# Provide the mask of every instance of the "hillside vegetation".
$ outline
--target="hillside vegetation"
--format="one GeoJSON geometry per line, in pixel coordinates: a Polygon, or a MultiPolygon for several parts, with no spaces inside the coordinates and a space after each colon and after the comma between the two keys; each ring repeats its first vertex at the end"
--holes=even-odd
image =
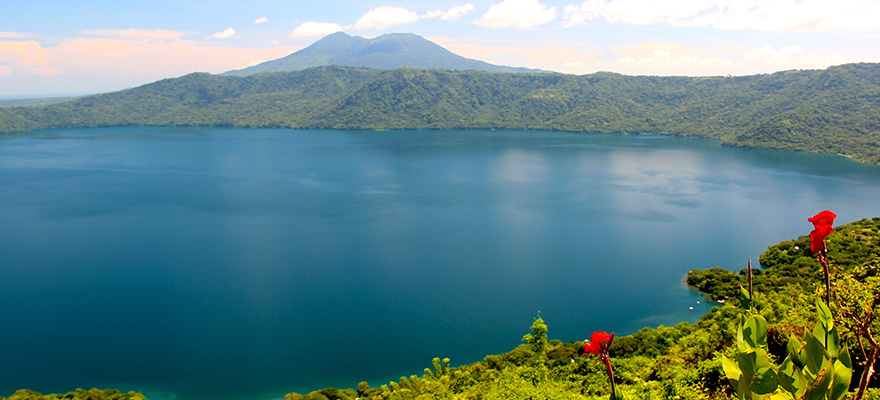
{"type": "Polygon", "coordinates": [[[811,151],[846,155],[866,163],[880,163],[880,64],[850,64],[821,70],[791,71],[740,77],[652,77],[599,73],[581,76],[545,73],[503,73],[410,69],[382,70],[333,66],[283,73],[266,73],[243,77],[197,73],[160,81],[129,90],[81,98],[67,103],[30,107],[0,108],[0,132],[58,128],[142,125],[179,126],[277,127],[300,129],[525,129],[602,133],[673,135],[719,139],[724,145],[767,149],[811,151]]]}

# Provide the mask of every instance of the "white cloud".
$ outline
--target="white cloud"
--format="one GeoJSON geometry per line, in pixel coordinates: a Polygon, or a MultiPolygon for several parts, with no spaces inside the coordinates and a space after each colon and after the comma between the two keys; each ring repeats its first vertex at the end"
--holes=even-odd
{"type": "Polygon", "coordinates": [[[259,17],[254,20],[254,23],[259,24],[261,24],[269,22],[268,18],[266,17],[259,17]]]}
{"type": "Polygon", "coordinates": [[[549,22],[556,18],[556,7],[548,7],[537,0],[505,0],[500,3],[494,4],[490,8],[482,17],[474,22],[478,25],[493,29],[502,28],[529,28],[549,22]]]}
{"type": "Polygon", "coordinates": [[[421,14],[421,18],[435,18],[439,17],[443,20],[450,20],[459,18],[464,15],[474,10],[475,10],[475,6],[469,3],[464,5],[452,7],[448,11],[444,11],[440,10],[430,11],[422,15],[421,14]]]}
{"type": "Polygon", "coordinates": [[[679,0],[672,2],[658,2],[654,0],[587,0],[579,5],[573,4],[565,7],[564,25],[569,27],[597,19],[613,22],[637,24],[665,24],[676,26],[711,27],[721,29],[748,29],[766,31],[817,31],[821,32],[842,31],[859,32],[880,31],[880,3],[876,0],[840,0],[833,2],[820,0],[679,0]]]}
{"type": "Polygon", "coordinates": [[[323,36],[344,30],[341,25],[335,23],[323,22],[309,21],[303,23],[298,26],[291,32],[290,37],[292,38],[316,36],[323,36]]]}
{"type": "Polygon", "coordinates": [[[354,24],[353,29],[362,30],[374,28],[379,29],[383,29],[395,25],[409,23],[417,21],[420,17],[416,13],[400,7],[381,6],[370,10],[358,19],[358,21],[354,24]]]}
{"type": "Polygon", "coordinates": [[[230,27],[221,32],[216,33],[211,36],[213,38],[224,39],[232,37],[236,35],[236,30],[230,27]]]}
{"type": "Polygon", "coordinates": [[[436,18],[438,17],[443,20],[451,20],[459,18],[468,13],[475,10],[475,6],[469,3],[460,6],[456,6],[451,8],[447,11],[439,10],[430,11],[420,16],[422,18],[436,18]]]}
{"type": "Polygon", "coordinates": [[[49,65],[50,58],[48,54],[38,42],[32,40],[18,41],[4,41],[0,40],[0,71],[3,76],[10,76],[22,74],[33,75],[58,75],[62,72],[49,65]]]}
{"type": "Polygon", "coordinates": [[[564,17],[563,26],[570,27],[576,25],[581,24],[600,16],[604,10],[605,4],[605,0],[589,0],[579,5],[569,5],[564,8],[564,17]]]}
{"type": "Polygon", "coordinates": [[[444,15],[444,11],[440,10],[435,10],[433,11],[429,11],[424,14],[420,15],[420,18],[425,19],[436,18],[441,16],[444,15]]]}

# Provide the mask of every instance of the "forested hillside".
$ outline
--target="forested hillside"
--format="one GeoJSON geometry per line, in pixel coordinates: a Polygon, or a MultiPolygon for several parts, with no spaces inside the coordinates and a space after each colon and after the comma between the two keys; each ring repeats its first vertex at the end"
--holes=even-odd
{"type": "Polygon", "coordinates": [[[0,108],[0,133],[52,128],[144,125],[264,127],[356,129],[533,129],[604,133],[673,135],[719,139],[725,145],[769,149],[811,151],[846,155],[867,163],[880,163],[880,64],[850,64],[822,70],[792,71],[741,77],[650,77],[600,73],[580,76],[559,74],[515,74],[466,71],[423,70],[404,68],[389,71],[333,66],[286,73],[265,73],[245,77],[221,76],[199,73],[160,81],[129,90],[81,98],[67,103],[30,107],[0,108]]]}

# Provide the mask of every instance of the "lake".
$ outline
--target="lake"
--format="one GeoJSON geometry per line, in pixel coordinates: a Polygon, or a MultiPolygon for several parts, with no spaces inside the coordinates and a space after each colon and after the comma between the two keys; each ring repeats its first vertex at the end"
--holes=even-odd
{"type": "Polygon", "coordinates": [[[880,168],[829,155],[724,148],[714,141],[670,137],[599,135],[526,131],[315,131],[173,128],[105,128],[0,134],[0,397],[26,387],[46,394],[95,387],[142,391],[152,400],[271,399],[328,387],[355,387],[362,380],[375,387],[402,376],[421,375],[434,357],[449,357],[456,366],[517,347],[538,313],[547,321],[550,339],[582,340],[598,329],[627,335],[643,327],[697,320],[712,305],[682,284],[687,270],[719,266],[737,271],[772,244],[809,233],[813,226],[805,219],[826,208],[837,212],[839,224],[880,215],[880,168]]]}

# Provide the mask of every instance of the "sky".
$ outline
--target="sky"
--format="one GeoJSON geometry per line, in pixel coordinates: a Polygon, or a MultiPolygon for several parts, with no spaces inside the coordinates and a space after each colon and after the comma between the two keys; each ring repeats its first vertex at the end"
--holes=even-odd
{"type": "Polygon", "coordinates": [[[880,0],[589,0],[582,2],[567,0],[432,0],[422,1],[364,0],[125,0],[0,0],[0,98],[85,94],[116,91],[194,72],[220,73],[287,56],[336,31],[367,38],[399,32],[418,34],[457,54],[495,64],[548,70],[578,75],[607,71],[630,75],[691,76],[750,75],[795,69],[820,69],[853,62],[880,62],[880,0]]]}

